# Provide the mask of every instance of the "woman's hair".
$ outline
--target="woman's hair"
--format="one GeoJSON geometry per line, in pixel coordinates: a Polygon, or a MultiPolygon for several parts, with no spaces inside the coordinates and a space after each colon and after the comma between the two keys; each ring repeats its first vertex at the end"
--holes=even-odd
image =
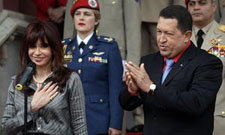
{"type": "MultiPolygon", "coordinates": [[[[93,12],[95,17],[95,21],[99,21],[100,23],[101,16],[100,11],[92,9],[93,12]]],[[[98,28],[99,24],[99,23],[95,26],[95,30],[98,28]]]]}
{"type": "Polygon", "coordinates": [[[92,9],[95,16],[95,20],[98,21],[102,18],[101,17],[100,11],[92,9]]]}
{"type": "Polygon", "coordinates": [[[22,72],[18,74],[16,82],[18,82],[19,78],[21,74],[25,69],[28,63],[32,62],[31,61],[28,54],[28,49],[35,46],[37,41],[40,40],[41,44],[49,46],[51,49],[52,54],[51,65],[51,70],[52,70],[54,74],[52,78],[52,82],[57,82],[60,87],[63,88],[70,75],[72,71],[68,69],[63,66],[64,62],[63,50],[63,46],[61,42],[60,36],[56,26],[50,22],[44,21],[39,21],[29,24],[25,31],[20,50],[20,55],[22,70],[22,72]],[[47,39],[47,44],[46,42],[47,39]]]}

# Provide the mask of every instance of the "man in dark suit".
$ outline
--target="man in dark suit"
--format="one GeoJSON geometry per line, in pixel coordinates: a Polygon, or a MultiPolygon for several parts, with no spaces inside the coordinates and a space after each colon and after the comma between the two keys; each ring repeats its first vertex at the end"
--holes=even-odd
{"type": "Polygon", "coordinates": [[[163,9],[160,13],[157,26],[157,41],[159,49],[158,53],[153,54],[143,57],[141,60],[140,68],[131,62],[126,63],[127,70],[126,73],[126,79],[127,89],[121,92],[120,97],[120,105],[126,110],[130,111],[143,104],[144,110],[144,135],[212,135],[213,129],[213,114],[214,112],[216,95],[220,87],[222,80],[222,62],[216,57],[203,50],[196,48],[195,46],[190,40],[192,33],[192,20],[191,16],[183,6],[173,5],[163,9]]]}

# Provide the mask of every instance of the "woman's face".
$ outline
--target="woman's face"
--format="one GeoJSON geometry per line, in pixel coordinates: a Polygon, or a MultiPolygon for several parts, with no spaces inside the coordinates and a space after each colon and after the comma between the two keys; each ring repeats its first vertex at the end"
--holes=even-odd
{"type": "Polygon", "coordinates": [[[52,57],[52,54],[50,46],[48,44],[47,39],[44,44],[42,43],[40,39],[38,39],[34,46],[32,46],[28,49],[28,53],[29,57],[30,58],[32,62],[36,64],[36,67],[46,67],[50,66],[52,57]]]}
{"type": "Polygon", "coordinates": [[[76,10],[74,14],[74,18],[75,28],[76,29],[78,34],[84,34],[86,35],[93,32],[95,27],[95,26],[100,22],[96,21],[94,13],[92,9],[84,8],[80,8],[76,10]]]}

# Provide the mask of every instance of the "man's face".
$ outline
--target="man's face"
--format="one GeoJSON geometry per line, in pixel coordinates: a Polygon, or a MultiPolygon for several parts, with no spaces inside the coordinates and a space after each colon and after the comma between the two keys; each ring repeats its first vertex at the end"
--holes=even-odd
{"type": "Polygon", "coordinates": [[[178,23],[176,19],[168,19],[161,17],[159,17],[157,27],[157,42],[160,52],[161,55],[166,57],[169,58],[173,58],[177,56],[185,47],[187,42],[190,38],[191,34],[191,31],[188,31],[183,34],[177,27],[178,23]]]}
{"type": "Polygon", "coordinates": [[[192,15],[193,23],[196,24],[206,25],[210,23],[213,19],[214,17],[213,15],[216,9],[216,5],[214,1],[213,3],[212,0],[189,0],[188,5],[188,10],[191,14],[192,15]]]}

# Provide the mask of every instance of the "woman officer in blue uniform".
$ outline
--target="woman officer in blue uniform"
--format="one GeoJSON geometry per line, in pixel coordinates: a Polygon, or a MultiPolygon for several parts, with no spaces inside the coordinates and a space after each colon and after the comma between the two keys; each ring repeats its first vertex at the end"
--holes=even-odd
{"type": "Polygon", "coordinates": [[[122,78],[123,70],[121,57],[117,42],[113,39],[105,36],[97,36],[95,32],[97,26],[98,26],[100,18],[99,4],[97,0],[77,0],[72,6],[71,10],[71,14],[74,20],[76,30],[77,34],[73,39],[66,39],[63,41],[64,47],[64,57],[67,62],[66,65],[68,67],[75,70],[79,75],[81,79],[83,85],[85,96],[86,111],[88,132],[89,135],[103,134],[116,135],[122,134],[121,133],[123,115],[123,111],[120,106],[118,100],[119,94],[123,87],[122,78]]]}

